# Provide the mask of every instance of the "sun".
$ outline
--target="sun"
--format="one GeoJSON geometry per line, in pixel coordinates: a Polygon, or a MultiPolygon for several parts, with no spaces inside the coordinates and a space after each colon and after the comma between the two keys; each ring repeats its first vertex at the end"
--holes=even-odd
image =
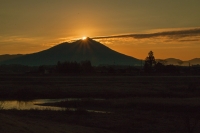
{"type": "Polygon", "coordinates": [[[88,37],[84,36],[83,35],[82,40],[86,40],[87,38],[88,37]]]}

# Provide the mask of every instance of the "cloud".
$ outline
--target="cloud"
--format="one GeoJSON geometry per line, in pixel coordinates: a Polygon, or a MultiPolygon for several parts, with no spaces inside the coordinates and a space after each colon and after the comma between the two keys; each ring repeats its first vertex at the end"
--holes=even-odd
{"type": "Polygon", "coordinates": [[[191,39],[184,39],[184,41],[199,41],[200,39],[200,28],[195,28],[191,29],[177,30],[159,32],[144,34],[126,34],[122,35],[106,36],[93,37],[92,39],[114,39],[127,38],[142,39],[159,38],[167,38],[171,40],[174,40],[186,38],[190,38],[191,39]],[[193,39],[190,37],[195,37],[195,39],[193,39]]]}
{"type": "Polygon", "coordinates": [[[7,43],[11,42],[9,43],[14,42],[29,42],[37,40],[35,38],[31,38],[19,36],[0,36],[0,42],[3,43],[7,43]]]}
{"type": "Polygon", "coordinates": [[[184,40],[180,40],[180,42],[195,42],[200,40],[200,39],[182,39],[184,40]]]}

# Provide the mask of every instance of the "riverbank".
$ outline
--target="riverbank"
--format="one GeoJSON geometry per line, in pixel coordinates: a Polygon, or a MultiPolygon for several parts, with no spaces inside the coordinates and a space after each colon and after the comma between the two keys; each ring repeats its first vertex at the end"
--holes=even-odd
{"type": "Polygon", "coordinates": [[[67,111],[37,110],[0,110],[0,117],[1,121],[0,125],[2,133],[23,132],[35,132],[62,133],[89,133],[124,133],[141,133],[139,132],[146,133],[152,132],[173,133],[189,133],[188,129],[189,130],[194,130],[196,132],[200,131],[199,120],[199,112],[187,112],[187,110],[178,111],[174,110],[166,110],[162,107],[159,111],[159,106],[156,106],[156,108],[141,108],[139,107],[130,109],[118,109],[117,112],[111,113],[95,113],[87,112],[83,110],[73,111],[67,111]]]}
{"type": "MultiPolygon", "coordinates": [[[[88,127],[77,125],[59,121],[49,119],[42,118],[43,115],[38,114],[33,116],[34,113],[32,113],[32,117],[30,114],[29,116],[26,114],[24,115],[17,111],[12,111],[13,114],[10,114],[12,113],[8,111],[7,113],[0,113],[0,132],[3,133],[46,133],[115,133],[113,131],[98,128],[88,127]]],[[[57,115],[57,113],[54,114],[57,115]]]]}

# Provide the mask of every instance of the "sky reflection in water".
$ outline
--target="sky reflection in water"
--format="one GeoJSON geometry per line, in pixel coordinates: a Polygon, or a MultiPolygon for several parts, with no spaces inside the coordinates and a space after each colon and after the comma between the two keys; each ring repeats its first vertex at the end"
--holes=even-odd
{"type": "Polygon", "coordinates": [[[67,99],[35,99],[37,100],[27,101],[22,101],[12,100],[4,101],[0,101],[2,108],[6,110],[6,109],[10,109],[25,110],[35,109],[42,110],[48,109],[53,110],[64,110],[65,108],[58,107],[46,106],[40,106],[36,104],[50,103],[55,102],[59,102],[67,99]]]}

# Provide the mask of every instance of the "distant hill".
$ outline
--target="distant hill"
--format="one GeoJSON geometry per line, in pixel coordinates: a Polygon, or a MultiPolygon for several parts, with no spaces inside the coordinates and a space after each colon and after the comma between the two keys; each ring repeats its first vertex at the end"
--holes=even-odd
{"type": "Polygon", "coordinates": [[[63,62],[66,61],[76,61],[78,62],[86,60],[90,60],[93,66],[94,65],[102,65],[100,64],[109,65],[139,65],[141,61],[135,58],[122,54],[111,49],[100,43],[89,38],[88,38],[84,40],[79,40],[71,43],[65,42],[55,46],[49,49],[35,53],[29,54],[15,58],[4,61],[3,60],[0,64],[19,64],[32,66],[47,65],[54,65],[59,61],[63,62]]]}
{"type": "Polygon", "coordinates": [[[20,54],[13,54],[15,55],[3,54],[5,55],[0,55],[0,62],[12,59],[22,56],[24,55],[20,54]]]}
{"type": "Polygon", "coordinates": [[[200,58],[195,58],[186,62],[191,63],[189,64],[194,65],[199,64],[200,66],[200,58]]]}
{"type": "Polygon", "coordinates": [[[200,64],[200,58],[195,58],[187,61],[183,61],[179,59],[172,58],[169,58],[165,59],[157,59],[157,61],[160,61],[165,63],[163,64],[170,65],[170,64],[174,65],[189,66],[189,63],[191,65],[195,65],[200,64]]]}

